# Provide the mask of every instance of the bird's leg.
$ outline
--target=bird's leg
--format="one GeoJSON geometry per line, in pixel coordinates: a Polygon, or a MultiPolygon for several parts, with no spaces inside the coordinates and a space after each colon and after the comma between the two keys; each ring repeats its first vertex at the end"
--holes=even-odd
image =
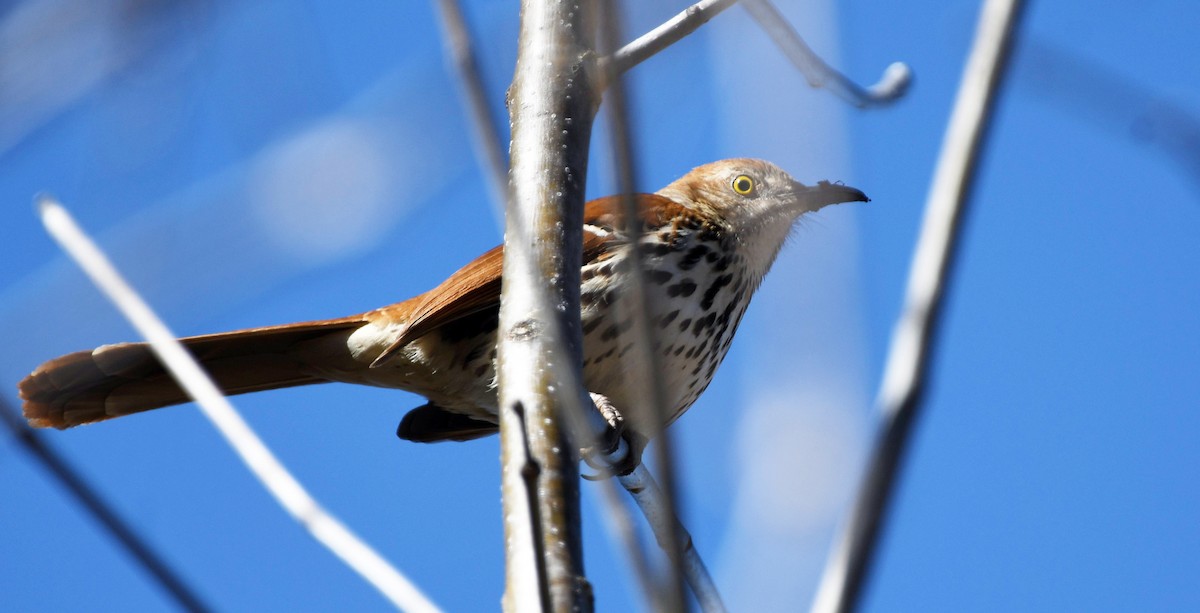
{"type": "Polygon", "coordinates": [[[609,425],[597,446],[591,445],[584,447],[581,451],[582,459],[597,472],[582,475],[585,479],[598,480],[611,476],[627,474],[639,465],[641,452],[645,445],[645,441],[633,431],[626,431],[623,418],[614,405],[603,394],[590,393],[593,403],[609,425]]]}

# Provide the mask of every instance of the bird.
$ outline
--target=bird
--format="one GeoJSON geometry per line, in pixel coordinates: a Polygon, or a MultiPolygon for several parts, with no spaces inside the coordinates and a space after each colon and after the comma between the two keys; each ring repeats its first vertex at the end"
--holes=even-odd
{"type": "MultiPolygon", "coordinates": [[[[800,183],[772,162],[737,157],[699,166],[655,193],[635,195],[642,232],[637,237],[626,234],[624,199],[616,195],[587,202],[584,211],[580,312],[583,337],[583,382],[588,391],[602,396],[620,412],[640,405],[628,384],[628,353],[633,346],[631,308],[627,303],[633,248],[638,250],[644,273],[648,323],[654,328],[665,402],[665,424],[625,418],[645,440],[683,414],[708,386],[728,350],[747,306],[799,219],[831,204],[870,201],[862,191],[836,182],[800,183]]],[[[401,302],[351,316],[190,337],[180,339],[226,394],[231,395],[328,382],[340,382],[401,389],[426,397],[427,403],[405,413],[398,427],[399,438],[417,442],[466,441],[498,432],[497,382],[494,368],[504,246],[499,246],[471,261],[433,289],[401,302]]],[[[187,402],[189,398],[144,343],[118,343],[57,357],[39,366],[18,385],[25,418],[32,427],[64,429],[187,402]]]]}

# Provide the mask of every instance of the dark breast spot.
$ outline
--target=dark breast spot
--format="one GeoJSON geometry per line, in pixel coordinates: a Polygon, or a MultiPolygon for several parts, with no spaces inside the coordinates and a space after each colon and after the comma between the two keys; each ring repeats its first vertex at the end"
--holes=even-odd
{"type": "Polygon", "coordinates": [[[733,278],[733,274],[729,273],[717,277],[705,291],[701,304],[702,309],[711,309],[715,298],[722,288],[729,284],[733,278]]]}
{"type": "Polygon", "coordinates": [[[690,270],[702,259],[709,253],[709,249],[705,244],[700,244],[690,249],[678,263],[679,268],[686,270],[690,270]]]}
{"type": "Polygon", "coordinates": [[[718,325],[725,326],[727,325],[733,312],[741,302],[741,295],[739,294],[734,296],[732,300],[727,305],[717,319],[718,325]]]}
{"type": "Polygon", "coordinates": [[[601,341],[607,341],[617,338],[619,330],[617,325],[613,324],[615,325],[611,325],[602,332],[601,337],[601,341]]]}
{"type": "Polygon", "coordinates": [[[603,318],[599,316],[596,316],[591,319],[583,324],[582,331],[585,336],[593,332],[602,322],[603,318]]]}
{"type": "Polygon", "coordinates": [[[662,285],[670,281],[674,277],[673,273],[667,270],[659,269],[648,271],[649,280],[656,284],[662,285]]]}
{"type": "Polygon", "coordinates": [[[663,316],[660,322],[660,326],[665,328],[667,326],[676,319],[681,310],[677,309],[663,316]]]}
{"type": "Polygon", "coordinates": [[[686,297],[694,293],[697,288],[697,284],[692,280],[688,278],[684,278],[678,283],[667,287],[667,293],[669,297],[675,297],[679,296],[686,297]]]}
{"type": "Polygon", "coordinates": [[[646,257],[661,257],[667,254],[670,250],[670,246],[668,242],[659,240],[653,240],[640,243],[638,248],[641,254],[646,257]]]}
{"type": "Polygon", "coordinates": [[[711,327],[716,318],[716,312],[711,312],[703,318],[696,319],[692,332],[694,336],[698,336],[707,328],[711,327]]]}

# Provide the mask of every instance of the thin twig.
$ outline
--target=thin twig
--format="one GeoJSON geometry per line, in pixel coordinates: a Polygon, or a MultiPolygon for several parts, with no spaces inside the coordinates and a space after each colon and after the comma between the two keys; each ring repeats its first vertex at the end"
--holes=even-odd
{"type": "Polygon", "coordinates": [[[151,349],[177,382],[197,404],[251,471],[284,508],[319,541],[375,587],[398,608],[408,611],[434,612],[439,610],[413,584],[319,504],[287,470],[249,427],[202,368],[128,283],[61,205],[48,197],[39,198],[39,210],[43,223],[51,235],[148,341],[151,349]]]}
{"type": "Polygon", "coordinates": [[[911,82],[912,73],[908,66],[900,61],[888,66],[878,83],[868,88],[863,88],[827,64],[811,49],[770,0],[743,0],[742,5],[803,74],[812,88],[825,88],[854,106],[861,108],[888,105],[903,96],[911,82]]]}
{"type": "MultiPolygon", "coordinates": [[[[613,546],[620,549],[630,561],[630,566],[627,570],[638,587],[645,602],[650,605],[654,602],[656,586],[651,573],[651,568],[631,513],[625,505],[614,480],[606,478],[597,481],[607,512],[601,514],[601,518],[609,533],[613,546]],[[620,512],[610,512],[618,508],[620,512]]],[[[652,610],[651,605],[646,610],[652,610]]]]}
{"type": "MultiPolygon", "coordinates": [[[[638,432],[655,433],[655,464],[663,481],[662,512],[673,518],[678,516],[675,472],[670,433],[666,426],[669,420],[666,394],[663,384],[661,359],[655,349],[656,329],[649,324],[649,308],[645,292],[646,276],[640,244],[643,231],[638,203],[635,197],[637,182],[631,131],[623,80],[614,63],[602,66],[607,72],[604,79],[608,86],[607,105],[611,125],[610,132],[617,186],[623,203],[625,236],[630,237],[631,246],[627,251],[624,274],[628,276],[625,300],[617,302],[626,308],[634,341],[630,361],[640,367],[631,371],[630,384],[635,391],[631,396],[640,400],[642,406],[619,407],[629,415],[648,416],[643,423],[631,423],[638,432]]],[[[686,604],[681,567],[681,545],[674,530],[668,530],[658,536],[668,560],[664,589],[659,589],[656,610],[682,611],[686,604]]],[[[606,53],[617,47],[621,31],[620,14],[615,2],[610,0],[601,4],[600,16],[601,52],[606,53]]]]}
{"type": "Polygon", "coordinates": [[[725,607],[714,582],[697,550],[690,534],[676,516],[666,511],[666,507],[662,502],[665,496],[644,465],[640,465],[628,474],[619,476],[618,480],[634,499],[645,515],[661,545],[666,547],[662,540],[664,535],[673,534],[675,539],[681,544],[681,558],[684,575],[704,613],[721,613],[725,611],[725,607]]]}
{"type": "Polygon", "coordinates": [[[508,162],[499,127],[491,114],[483,79],[470,33],[458,0],[437,0],[442,26],[446,50],[457,73],[469,106],[469,116],[474,136],[473,143],[477,159],[483,164],[491,195],[492,210],[498,227],[504,229],[504,212],[508,183],[508,162]]]}
{"type": "Polygon", "coordinates": [[[621,74],[690,34],[721,12],[733,5],[738,0],[703,0],[689,7],[654,29],[624,46],[602,61],[602,74],[613,72],[621,74]],[[611,63],[611,67],[603,65],[611,63]]]}
{"type": "Polygon", "coordinates": [[[25,425],[6,401],[0,398],[0,418],[18,440],[75,498],[102,526],[153,578],[175,601],[181,609],[192,612],[200,612],[210,610],[177,572],[172,569],[134,530],[67,462],[45,442],[39,433],[25,425]]]}
{"type": "Polygon", "coordinates": [[[1024,3],[1019,0],[987,0],[981,13],[974,45],[966,66],[927,203],[924,221],[910,273],[905,307],[894,330],[880,394],[877,401],[884,420],[857,499],[850,516],[831,552],[813,610],[821,613],[854,611],[870,569],[896,476],[923,396],[940,312],[966,206],[1019,19],[1024,3]]]}

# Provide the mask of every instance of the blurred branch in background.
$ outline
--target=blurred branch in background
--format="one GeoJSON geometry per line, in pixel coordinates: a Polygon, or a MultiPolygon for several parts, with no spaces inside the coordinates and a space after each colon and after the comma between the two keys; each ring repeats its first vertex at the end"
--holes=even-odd
{"type": "Polygon", "coordinates": [[[904,62],[896,62],[889,65],[878,82],[867,88],[863,88],[826,63],[811,49],[770,0],[742,0],[742,6],[759,24],[805,77],[811,87],[827,89],[847,102],[859,108],[888,105],[903,97],[911,83],[913,73],[904,62]]]}
{"type": "Polygon", "coordinates": [[[1157,94],[1096,62],[1070,52],[1048,41],[1032,40],[1021,48],[1017,55],[1019,72],[1016,84],[1024,86],[1036,97],[1070,110],[1073,116],[1086,118],[1098,127],[1161,149],[1179,166],[1196,188],[1200,189],[1200,119],[1182,104],[1157,94]]]}
{"type": "Polygon", "coordinates": [[[831,552],[813,610],[822,613],[853,611],[857,608],[874,558],[894,485],[926,387],[940,313],[956,251],[959,232],[1000,87],[1024,3],[1020,0],[986,0],[981,12],[973,48],[968,58],[928,198],[923,225],[910,271],[905,305],[894,330],[878,402],[883,421],[854,506],[831,552]]]}
{"type": "Polygon", "coordinates": [[[67,462],[44,441],[41,434],[27,426],[17,412],[0,396],[0,419],[24,448],[55,477],[90,515],[97,520],[100,524],[173,599],[181,609],[195,613],[210,610],[187,583],[133,529],[67,462]]]}
{"type": "Polygon", "coordinates": [[[168,43],[177,45],[185,29],[176,27],[184,18],[190,24],[199,23],[208,3],[198,0],[171,2],[160,0],[120,0],[113,2],[31,0],[19,3],[5,11],[0,22],[0,119],[0,156],[8,152],[34,131],[135,62],[152,56],[168,43]]]}
{"type": "Polygon", "coordinates": [[[287,470],[249,427],[198,363],[119,273],[107,258],[61,205],[44,195],[39,201],[39,211],[46,229],[149,343],[152,351],[176,381],[196,403],[254,475],[289,514],[314,537],[390,600],[392,604],[405,611],[432,613],[439,611],[411,582],[320,505],[287,470]]]}
{"type": "MultiPolygon", "coordinates": [[[[627,282],[625,286],[626,300],[617,302],[618,319],[631,322],[633,346],[628,358],[628,385],[635,390],[631,397],[639,399],[641,406],[616,407],[620,415],[643,416],[646,423],[629,422],[635,432],[654,433],[654,462],[663,485],[656,498],[662,515],[670,519],[663,528],[652,522],[659,543],[667,557],[666,572],[656,583],[659,587],[650,608],[668,611],[684,610],[687,602],[683,584],[683,551],[676,525],[680,526],[675,463],[670,429],[665,426],[669,421],[662,362],[654,347],[658,347],[656,330],[649,323],[649,308],[646,296],[646,271],[641,246],[643,233],[642,219],[637,198],[637,164],[634,158],[633,136],[624,81],[615,64],[609,61],[601,67],[606,73],[601,77],[607,88],[605,94],[610,125],[610,140],[617,191],[621,198],[624,215],[623,232],[632,243],[623,262],[627,282]]],[[[600,4],[598,52],[604,57],[618,48],[623,30],[622,17],[617,1],[609,0],[600,4]]],[[[701,602],[705,611],[724,610],[718,595],[713,603],[701,602]]],[[[702,575],[710,590],[697,590],[697,594],[715,595],[716,591],[706,571],[702,575]]],[[[651,518],[643,504],[642,511],[651,518]]]]}
{"type": "Polygon", "coordinates": [[[470,33],[458,0],[436,0],[448,59],[454,68],[463,94],[467,97],[469,121],[474,137],[473,141],[475,154],[484,171],[486,181],[490,189],[492,209],[498,228],[504,229],[504,213],[508,187],[508,161],[501,131],[491,112],[482,75],[470,33]]]}

